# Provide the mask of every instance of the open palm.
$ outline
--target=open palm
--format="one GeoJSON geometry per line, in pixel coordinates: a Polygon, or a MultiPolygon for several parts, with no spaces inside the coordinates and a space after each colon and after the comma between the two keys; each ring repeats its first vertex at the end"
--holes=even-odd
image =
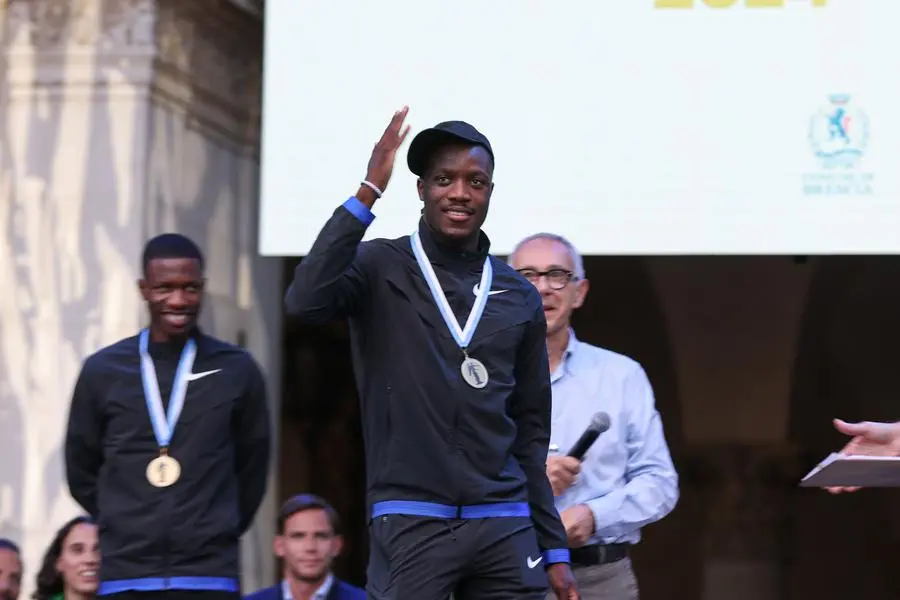
{"type": "Polygon", "coordinates": [[[374,148],[367,167],[367,180],[377,186],[382,192],[386,189],[391,177],[397,152],[409,133],[410,125],[404,125],[409,108],[405,106],[400,110],[395,112],[384,132],[374,148]]]}

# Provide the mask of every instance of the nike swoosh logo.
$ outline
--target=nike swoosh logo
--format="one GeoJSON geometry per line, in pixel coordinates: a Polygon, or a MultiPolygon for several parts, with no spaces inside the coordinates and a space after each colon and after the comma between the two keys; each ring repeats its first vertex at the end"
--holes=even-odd
{"type": "MultiPolygon", "coordinates": [[[[505,289],[501,289],[503,290],[490,290],[487,295],[493,295],[503,293],[509,291],[505,289]]],[[[473,288],[473,294],[477,296],[479,293],[479,287],[477,283],[473,288]]]]}
{"type": "Polygon", "coordinates": [[[192,373],[187,377],[187,381],[194,381],[213,374],[217,373],[221,371],[221,369],[216,369],[214,370],[207,371],[196,373],[192,373]]]}
{"type": "Polygon", "coordinates": [[[531,569],[535,568],[538,564],[542,562],[543,558],[542,556],[538,557],[537,559],[533,559],[529,556],[526,560],[528,568],[531,569]]]}

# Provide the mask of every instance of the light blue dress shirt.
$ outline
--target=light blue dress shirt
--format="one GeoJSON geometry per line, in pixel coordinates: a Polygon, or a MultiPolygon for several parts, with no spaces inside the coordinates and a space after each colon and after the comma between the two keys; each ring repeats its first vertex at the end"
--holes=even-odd
{"type": "Polygon", "coordinates": [[[611,424],[585,454],[577,481],[554,502],[559,512],[579,504],[589,505],[594,517],[595,533],[587,544],[638,543],[641,528],[666,516],[675,506],[679,496],[678,477],[671,459],[651,385],[643,368],[631,358],[579,341],[570,328],[568,346],[558,367],[551,375],[552,390],[551,457],[558,446],[560,456],[566,454],[582,434],[596,412],[603,411],[610,415],[611,424]]]}

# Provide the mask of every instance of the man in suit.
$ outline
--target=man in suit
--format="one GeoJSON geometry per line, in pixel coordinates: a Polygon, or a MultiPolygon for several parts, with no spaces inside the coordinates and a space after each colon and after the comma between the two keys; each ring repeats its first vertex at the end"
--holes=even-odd
{"type": "Polygon", "coordinates": [[[282,561],[283,580],[279,583],[249,595],[245,600],[366,600],[366,591],[338,579],[331,571],[332,562],[340,553],[343,542],[340,531],[340,522],[336,511],[322,498],[307,493],[291,497],[281,508],[277,523],[277,535],[274,541],[274,552],[282,561]]]}

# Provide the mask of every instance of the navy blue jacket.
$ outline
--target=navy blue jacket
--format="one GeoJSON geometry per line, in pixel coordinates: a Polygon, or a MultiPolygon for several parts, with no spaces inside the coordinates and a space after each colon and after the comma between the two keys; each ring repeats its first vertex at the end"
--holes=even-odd
{"type": "MultiPolygon", "coordinates": [[[[189,383],[183,409],[168,451],[182,466],[181,478],[169,488],[154,488],[148,481],[144,470],[159,451],[144,396],[137,335],[101,349],[86,359],[77,380],[70,408],[65,444],[65,466],[71,496],[98,521],[102,554],[100,595],[129,591],[154,591],[170,589],[238,591],[240,538],[252,522],[266,491],[271,445],[271,431],[266,388],[261,369],[247,351],[196,330],[193,335],[198,347],[192,373],[202,375],[189,383]]],[[[149,352],[154,361],[164,406],[168,404],[183,343],[150,343],[149,352]]]]}
{"type": "MultiPolygon", "coordinates": [[[[568,562],[567,539],[544,468],[550,439],[551,393],[543,303],[535,287],[503,261],[492,257],[493,289],[467,352],[486,366],[490,382],[481,390],[468,386],[459,371],[464,357],[443,320],[411,248],[409,236],[360,242],[374,216],[355,196],[337,208],[320,233],[308,255],[299,263],[285,298],[287,312],[310,324],[349,317],[356,382],[362,409],[367,472],[367,498],[371,517],[394,513],[450,518],[530,516],[547,563],[568,562]]],[[[421,218],[418,234],[452,310],[462,324],[469,316],[490,244],[483,232],[477,252],[466,253],[441,245],[421,218]]]]}
{"type": "MultiPolygon", "coordinates": [[[[366,592],[339,579],[335,578],[328,594],[325,600],[366,600],[366,592]]],[[[284,600],[282,593],[282,584],[280,583],[273,586],[267,587],[248,595],[244,596],[244,600],[284,600]]]]}

